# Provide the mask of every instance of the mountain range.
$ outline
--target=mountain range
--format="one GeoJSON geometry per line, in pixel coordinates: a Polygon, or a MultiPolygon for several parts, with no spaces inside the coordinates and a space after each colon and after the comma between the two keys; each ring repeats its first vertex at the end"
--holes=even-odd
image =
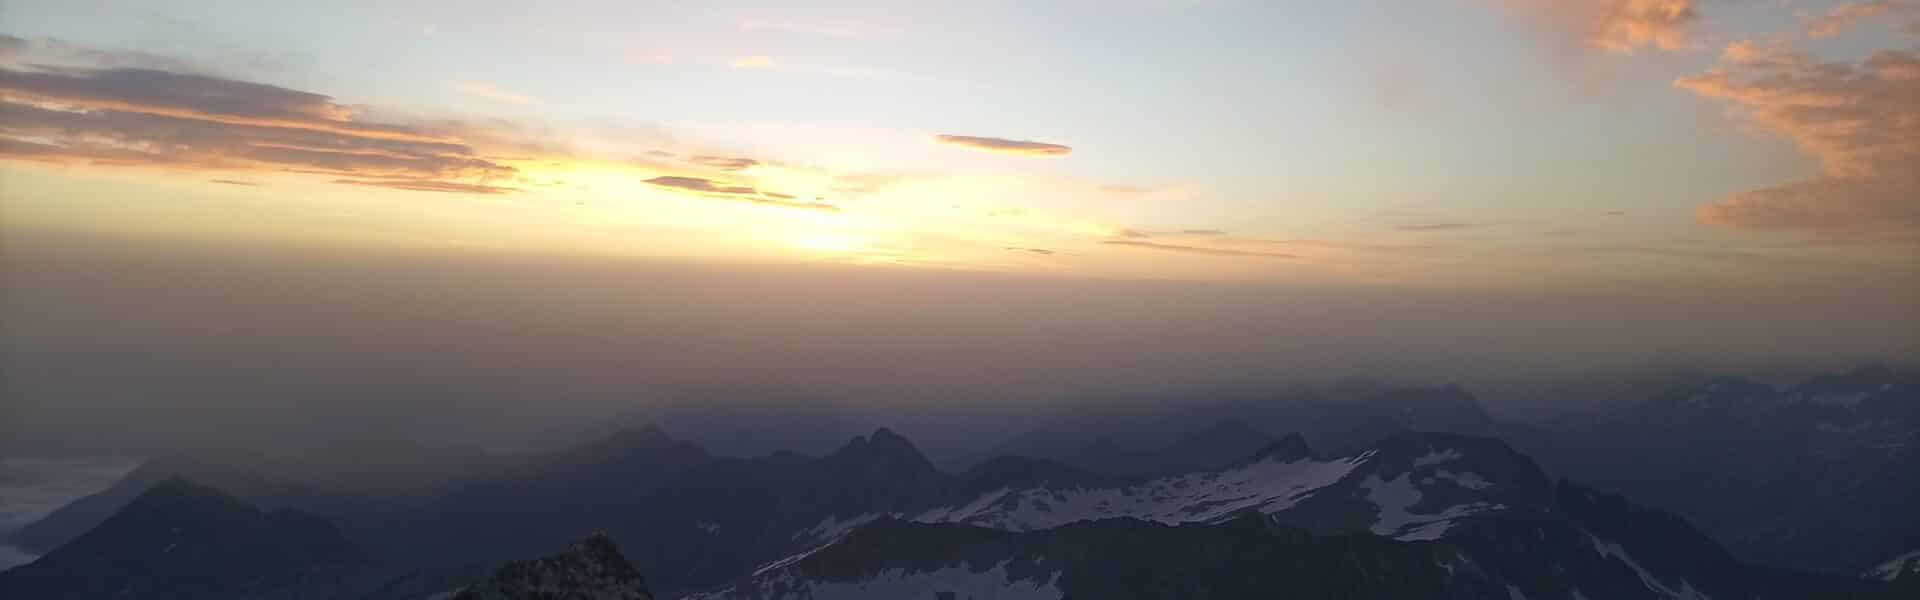
{"type": "MultiPolygon", "coordinates": [[[[1914,379],[1871,367],[1779,388],[1736,379],[1705,380],[1620,409],[1527,426],[1496,422],[1460,387],[1385,389],[1348,381],[1341,403],[1292,393],[1270,406],[1240,400],[1153,427],[1134,427],[1146,417],[1109,418],[1115,432],[1075,431],[1077,443],[1013,444],[1036,447],[1038,456],[999,454],[943,469],[896,432],[881,428],[819,456],[780,452],[749,458],[718,456],[652,426],[624,430],[561,450],[508,460],[398,492],[286,479],[243,465],[184,459],[156,459],[108,490],[74,503],[14,536],[53,546],[39,561],[0,574],[5,597],[452,598],[582,597],[839,598],[955,597],[1760,598],[1904,597],[1917,590],[1913,469],[1914,379]],[[1291,419],[1313,426],[1306,433],[1266,434],[1291,419]],[[592,587],[615,595],[565,595],[592,587]]],[[[1034,431],[1065,431],[1061,423],[1042,423],[1034,431]]]]}

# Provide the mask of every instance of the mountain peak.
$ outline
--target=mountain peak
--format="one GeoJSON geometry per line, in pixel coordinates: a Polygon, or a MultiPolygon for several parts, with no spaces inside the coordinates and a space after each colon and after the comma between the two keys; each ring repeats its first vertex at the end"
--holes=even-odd
{"type": "Polygon", "coordinates": [[[155,484],[96,527],[29,564],[0,574],[0,596],[45,598],[62,597],[242,597],[247,593],[319,580],[369,563],[366,557],[326,519],[288,508],[268,513],[219,490],[178,477],[169,477],[155,484]]]}
{"type": "Polygon", "coordinates": [[[869,443],[873,445],[898,448],[903,447],[917,452],[913,445],[908,439],[885,427],[880,427],[868,436],[869,443]]]}
{"type": "Polygon", "coordinates": [[[1269,459],[1285,462],[1289,462],[1312,457],[1313,453],[1303,436],[1298,433],[1290,433],[1260,449],[1253,457],[1255,461],[1269,459]]]}
{"type": "Polygon", "coordinates": [[[651,600],[651,595],[642,576],[621,554],[609,535],[597,532],[575,543],[562,553],[536,559],[510,562],[495,570],[488,580],[455,594],[454,600],[588,600],[651,600]]]}

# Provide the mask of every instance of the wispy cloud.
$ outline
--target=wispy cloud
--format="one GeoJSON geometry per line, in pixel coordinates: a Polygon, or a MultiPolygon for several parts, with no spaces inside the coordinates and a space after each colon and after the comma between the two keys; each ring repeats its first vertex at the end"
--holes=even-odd
{"type": "Polygon", "coordinates": [[[765,205],[833,212],[839,211],[839,207],[825,202],[796,200],[794,195],[772,192],[763,192],[751,186],[717,182],[706,178],[686,176],[658,176],[644,181],[652,185],[705,197],[742,201],[765,205]]]}
{"type": "Polygon", "coordinates": [[[388,188],[400,190],[476,194],[502,194],[517,191],[513,188],[477,184],[442,181],[399,179],[389,180],[370,180],[336,179],[334,183],[341,184],[388,188]]]}
{"type": "Polygon", "coordinates": [[[1299,255],[1287,253],[1247,250],[1194,245],[1164,243],[1133,239],[1102,240],[1102,244],[1190,254],[1217,256],[1270,258],[1300,258],[1299,255]]]}
{"type": "Polygon", "coordinates": [[[1064,145],[1040,142],[991,137],[942,134],[933,138],[936,143],[958,146],[965,148],[1000,154],[1020,156],[1047,157],[1066,156],[1072,152],[1072,148],[1064,145]]]}
{"type": "Polygon", "coordinates": [[[724,185],[704,178],[681,176],[659,176],[646,180],[647,183],[658,186],[711,194],[742,195],[758,195],[757,191],[750,186],[724,185]]]}
{"type": "Polygon", "coordinates": [[[1039,248],[1012,246],[1006,246],[1005,250],[1042,255],[1053,255],[1057,253],[1054,250],[1039,248]]]}
{"type": "Polygon", "coordinates": [[[750,158],[696,155],[686,159],[692,163],[728,171],[735,171],[744,170],[759,165],[760,161],[750,158]]]}
{"type": "Polygon", "coordinates": [[[241,186],[256,187],[261,186],[261,183],[252,181],[228,179],[210,179],[209,182],[220,184],[241,186]]]}

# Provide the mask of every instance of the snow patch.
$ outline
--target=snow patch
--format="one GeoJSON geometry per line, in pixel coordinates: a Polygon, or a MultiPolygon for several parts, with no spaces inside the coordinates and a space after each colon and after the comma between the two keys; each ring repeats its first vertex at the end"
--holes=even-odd
{"type": "Polygon", "coordinates": [[[1455,449],[1450,448],[1443,451],[1430,451],[1426,454],[1415,459],[1413,463],[1415,468],[1426,466],[1445,463],[1461,458],[1465,455],[1455,449]]]}
{"type": "Polygon", "coordinates": [[[1908,575],[1920,575],[1920,549],[1898,556],[1868,570],[1865,576],[1869,578],[1885,581],[1894,581],[1908,575]]]}
{"type": "Polygon", "coordinates": [[[1451,526],[1454,519],[1492,510],[1504,509],[1504,505],[1489,505],[1483,502],[1452,506],[1433,514],[1410,513],[1410,508],[1419,502],[1423,495],[1410,480],[1410,473],[1404,473],[1391,480],[1382,480],[1376,475],[1370,475],[1359,484],[1367,490],[1367,498],[1378,507],[1378,517],[1370,529],[1374,534],[1393,537],[1403,541],[1440,539],[1451,526]]]}
{"type": "Polygon", "coordinates": [[[1507,588],[1509,595],[1509,600],[1528,600],[1524,593],[1517,587],[1512,585],[1508,585],[1507,588]]]}
{"type": "Polygon", "coordinates": [[[763,574],[790,566],[836,543],[836,540],[810,548],[802,552],[779,559],[766,564],[754,570],[752,576],[759,576],[763,574]]]}
{"type": "Polygon", "coordinates": [[[1620,560],[1635,572],[1647,588],[1668,598],[1679,600],[1710,600],[1710,598],[1693,588],[1690,582],[1682,580],[1682,588],[1676,591],[1661,582],[1645,569],[1636,563],[1621,545],[1606,542],[1589,533],[1590,538],[1597,552],[1604,558],[1614,558],[1620,560]]]}
{"type": "Polygon", "coordinates": [[[1460,486],[1469,489],[1478,490],[1490,487],[1492,483],[1474,472],[1456,473],[1444,470],[1440,470],[1434,474],[1437,478],[1451,481],[1460,486]]]}
{"type": "Polygon", "coordinates": [[[835,540],[861,526],[887,516],[897,516],[897,513],[868,513],[842,520],[832,516],[827,517],[813,527],[801,531],[793,535],[794,539],[800,539],[819,542],[835,540]]]}

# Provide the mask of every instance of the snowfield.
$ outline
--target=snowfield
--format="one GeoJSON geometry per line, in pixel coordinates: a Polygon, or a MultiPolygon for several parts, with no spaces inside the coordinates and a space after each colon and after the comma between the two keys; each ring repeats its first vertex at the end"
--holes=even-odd
{"type": "MultiPolygon", "coordinates": [[[[1167,524],[1219,522],[1249,508],[1268,514],[1286,510],[1315,492],[1338,481],[1374,455],[1369,452],[1357,456],[1324,461],[1309,459],[1284,461],[1268,458],[1223,471],[1193,473],[1161,478],[1122,488],[1052,488],[1000,489],[983,494],[963,504],[930,509],[915,515],[894,514],[890,516],[926,523],[959,523],[1010,531],[1029,531],[1047,529],[1075,522],[1114,518],[1131,518],[1167,524]]],[[[798,538],[819,542],[832,540],[858,527],[887,515],[869,514],[843,519],[828,518],[801,533],[798,538]]]]}

